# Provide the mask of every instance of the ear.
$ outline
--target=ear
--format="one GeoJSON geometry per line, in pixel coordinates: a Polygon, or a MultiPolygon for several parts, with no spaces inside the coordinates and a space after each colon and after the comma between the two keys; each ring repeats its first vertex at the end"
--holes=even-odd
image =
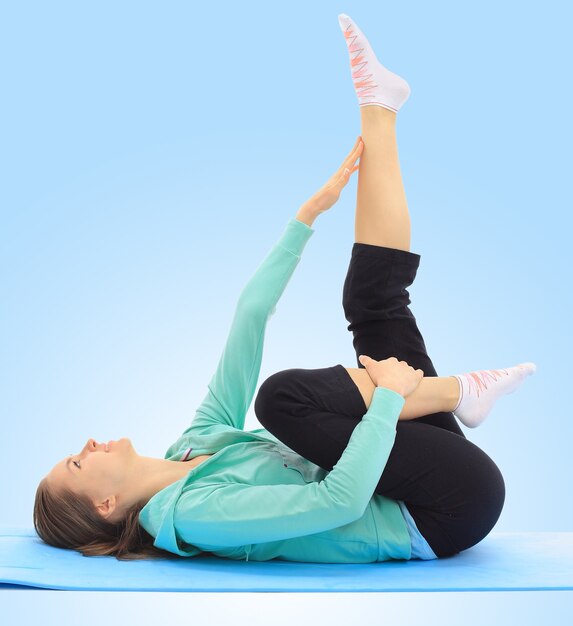
{"type": "Polygon", "coordinates": [[[116,497],[113,494],[104,501],[96,505],[97,510],[104,519],[109,519],[116,509],[117,503],[116,497]]]}

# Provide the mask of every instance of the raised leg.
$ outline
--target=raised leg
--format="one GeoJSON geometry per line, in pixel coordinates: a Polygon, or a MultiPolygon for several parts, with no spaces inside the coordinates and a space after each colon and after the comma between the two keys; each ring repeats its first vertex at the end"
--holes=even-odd
{"type": "Polygon", "coordinates": [[[355,242],[410,251],[411,232],[409,212],[399,164],[396,130],[396,122],[397,114],[383,107],[372,105],[360,107],[362,129],[361,134],[364,144],[358,172],[357,195],[355,222],[355,242]]]}
{"type": "MultiPolygon", "coordinates": [[[[382,360],[393,356],[424,372],[426,378],[439,377],[427,351],[415,318],[409,307],[410,301],[407,288],[414,281],[421,256],[410,251],[411,224],[399,163],[396,134],[396,113],[383,107],[369,105],[360,107],[364,145],[358,173],[358,187],[355,222],[355,242],[348,271],[343,288],[343,306],[346,319],[350,322],[348,329],[354,336],[353,343],[356,355],[365,354],[376,360],[382,360]]],[[[444,428],[465,437],[449,407],[438,401],[436,409],[436,398],[420,400],[421,396],[414,396],[405,410],[405,418],[444,428]],[[430,407],[428,411],[421,411],[424,406],[430,407]]],[[[454,378],[448,381],[448,399],[454,388],[454,378]]],[[[357,369],[365,368],[357,360],[357,369]]]]}

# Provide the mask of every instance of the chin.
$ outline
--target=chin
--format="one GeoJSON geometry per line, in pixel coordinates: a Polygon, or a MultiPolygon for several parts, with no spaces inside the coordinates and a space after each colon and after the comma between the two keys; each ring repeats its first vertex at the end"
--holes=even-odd
{"type": "Polygon", "coordinates": [[[133,444],[129,438],[124,437],[117,440],[111,440],[111,446],[110,451],[119,448],[128,449],[130,448],[135,451],[133,444]]]}
{"type": "Polygon", "coordinates": [[[134,450],[136,450],[135,449],[132,442],[130,438],[123,438],[119,441],[123,441],[126,442],[126,446],[127,445],[134,450]]]}

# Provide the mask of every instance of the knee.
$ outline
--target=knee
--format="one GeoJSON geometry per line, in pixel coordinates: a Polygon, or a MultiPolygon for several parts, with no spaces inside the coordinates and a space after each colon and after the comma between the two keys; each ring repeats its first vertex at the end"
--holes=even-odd
{"type": "Polygon", "coordinates": [[[475,479],[468,495],[471,502],[468,513],[467,522],[468,526],[465,544],[459,548],[464,550],[477,544],[489,534],[498,521],[504,506],[506,490],[503,476],[499,468],[490,457],[484,453],[479,463],[474,466],[475,474],[475,479]]]}
{"type": "Polygon", "coordinates": [[[499,518],[504,505],[506,492],[504,479],[500,470],[493,460],[483,452],[483,457],[477,469],[478,478],[476,490],[476,502],[481,504],[481,508],[484,512],[483,516],[484,524],[489,527],[487,533],[494,526],[499,518]]]}
{"type": "Polygon", "coordinates": [[[489,528],[488,532],[495,526],[502,512],[505,501],[506,490],[503,476],[497,465],[488,457],[490,463],[487,472],[488,476],[487,489],[487,495],[485,499],[487,506],[488,517],[487,524],[489,528]]]}

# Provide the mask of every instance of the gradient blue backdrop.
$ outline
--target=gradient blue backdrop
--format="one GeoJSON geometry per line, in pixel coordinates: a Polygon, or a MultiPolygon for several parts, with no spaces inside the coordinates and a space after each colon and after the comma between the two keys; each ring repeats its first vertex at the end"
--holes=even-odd
{"type": "MultiPolygon", "coordinates": [[[[129,435],[140,454],[160,457],[191,420],[218,361],[240,291],[298,209],[333,174],[360,133],[360,116],[337,14],[346,11],[365,32],[382,63],[407,79],[413,90],[397,121],[400,160],[412,221],[412,251],[422,255],[418,278],[410,290],[412,307],[440,375],[534,361],[539,369],[515,394],[502,398],[480,428],[463,432],[493,458],[504,474],[508,496],[495,531],[572,531],[570,366],[571,164],[570,14],[567,2],[437,2],[192,3],[188,2],[27,2],[3,4],[0,18],[0,62],[2,81],[0,156],[1,249],[0,372],[2,524],[31,526],[34,491],[40,478],[67,454],[79,452],[89,436],[101,442],[129,435]]],[[[260,383],[273,372],[292,367],[357,366],[341,303],[341,292],[354,235],[355,174],[337,204],[313,224],[316,231],[268,326],[260,383]]],[[[245,428],[259,428],[251,406],[245,428]]]]}

